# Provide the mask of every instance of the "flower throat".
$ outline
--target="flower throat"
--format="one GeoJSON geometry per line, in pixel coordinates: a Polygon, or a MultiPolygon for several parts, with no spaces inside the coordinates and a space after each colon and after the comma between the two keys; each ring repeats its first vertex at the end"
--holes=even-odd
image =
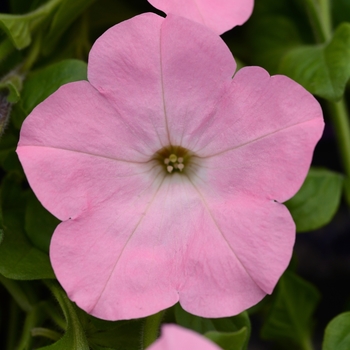
{"type": "Polygon", "coordinates": [[[153,158],[163,167],[167,174],[181,173],[185,172],[188,166],[193,155],[190,151],[180,146],[174,146],[170,146],[164,147],[158,151],[156,153],[153,158]]]}

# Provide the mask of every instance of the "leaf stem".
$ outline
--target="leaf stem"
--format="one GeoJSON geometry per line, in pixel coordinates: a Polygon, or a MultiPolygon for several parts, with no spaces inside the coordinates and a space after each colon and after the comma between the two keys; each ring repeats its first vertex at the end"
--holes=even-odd
{"type": "Polygon", "coordinates": [[[160,330],[160,325],[164,315],[165,311],[166,310],[163,310],[153,315],[149,316],[145,319],[145,321],[143,331],[143,349],[145,349],[150,345],[158,338],[160,330]]]}

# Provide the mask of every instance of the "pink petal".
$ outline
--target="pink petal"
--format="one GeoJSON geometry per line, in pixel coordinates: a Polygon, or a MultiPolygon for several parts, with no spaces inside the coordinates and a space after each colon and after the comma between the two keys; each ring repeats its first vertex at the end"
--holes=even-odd
{"type": "Polygon", "coordinates": [[[161,30],[161,49],[163,93],[165,104],[165,110],[170,138],[172,144],[188,147],[198,135],[192,133],[204,120],[216,110],[218,102],[224,94],[232,80],[236,65],[231,53],[220,37],[209,31],[205,30],[196,23],[174,16],[169,15],[163,22],[161,30]]]}
{"type": "Polygon", "coordinates": [[[322,135],[324,125],[321,108],[316,99],[297,83],[284,76],[276,76],[270,77],[266,71],[258,67],[247,67],[239,71],[234,77],[231,85],[226,94],[219,103],[215,116],[203,119],[195,131],[191,147],[201,158],[203,170],[200,176],[213,188],[223,195],[228,192],[249,194],[253,196],[260,196],[282,202],[294,195],[303,183],[311,162],[315,145],[322,135]]]}
{"type": "Polygon", "coordinates": [[[199,334],[191,330],[183,328],[173,324],[166,324],[162,326],[161,337],[157,340],[150,346],[146,349],[151,350],[214,350],[220,350],[220,348],[215,344],[199,334]]]}
{"type": "MultiPolygon", "coordinates": [[[[171,177],[155,177],[154,181],[138,193],[129,191],[119,192],[105,203],[104,207],[96,208],[74,220],[67,221],[59,225],[53,236],[50,251],[51,262],[57,277],[71,299],[88,312],[98,317],[111,320],[137,318],[149,315],[171,306],[179,300],[178,287],[184,277],[183,272],[184,255],[187,249],[189,236],[193,236],[193,224],[186,218],[188,212],[198,204],[197,195],[189,184],[183,183],[183,177],[175,175],[171,177]]],[[[131,188],[138,188],[137,183],[131,188]]]]}
{"type": "Polygon", "coordinates": [[[254,4],[254,0],[148,0],[153,6],[167,14],[175,14],[205,25],[219,35],[229,30],[235,26],[240,25],[247,21],[252,12],[254,4]]]}
{"type": "Polygon", "coordinates": [[[20,140],[17,151],[31,186],[42,203],[48,210],[62,220],[77,216],[91,206],[104,200],[117,190],[128,184],[131,176],[149,171],[151,165],[148,162],[149,158],[160,146],[158,138],[152,138],[137,125],[132,125],[121,118],[118,114],[98,92],[88,82],[82,81],[65,85],[34,109],[30,116],[23,123],[20,140]],[[112,190],[109,183],[115,183],[112,190]]]}
{"type": "Polygon", "coordinates": [[[295,193],[305,177],[315,144],[323,129],[322,112],[315,99],[297,84],[285,77],[278,76],[270,78],[264,70],[254,67],[242,69],[231,79],[235,64],[229,51],[218,36],[193,22],[171,15],[164,19],[152,14],[145,14],[113,27],[96,42],[90,56],[89,75],[93,88],[87,81],[65,85],[35,109],[23,124],[18,153],[31,185],[45,207],[64,222],[59,225],[52,238],[50,256],[57,277],[71,299],[88,312],[98,317],[112,320],[144,317],[179,302],[188,311],[204,317],[220,317],[234,315],[251,306],[270,293],[289,262],[294,241],[295,226],[286,208],[273,200],[283,201],[295,193]],[[188,177],[175,174],[166,177],[162,169],[149,162],[152,155],[170,142],[194,150],[199,168],[188,177]]]}
{"type": "Polygon", "coordinates": [[[168,136],[166,127],[161,77],[160,44],[160,28],[164,18],[151,13],[146,13],[123,22],[107,30],[94,44],[90,52],[88,66],[88,78],[91,83],[101,94],[105,96],[123,118],[138,126],[154,138],[158,138],[163,146],[168,145],[168,136]]]}
{"type": "Polygon", "coordinates": [[[165,19],[153,14],[145,14],[131,19],[111,28],[96,41],[90,53],[88,71],[89,80],[110,102],[119,113],[126,119],[139,125],[149,134],[156,133],[164,146],[170,143],[179,144],[184,133],[184,129],[191,121],[197,125],[196,118],[205,116],[214,109],[217,102],[226,87],[230,82],[236,66],[231,53],[223,41],[215,34],[188,20],[174,16],[169,16],[165,19]]]}
{"type": "Polygon", "coordinates": [[[223,317],[237,314],[257,303],[267,294],[271,293],[279,278],[289,264],[295,239],[295,225],[287,209],[281,204],[271,201],[260,200],[248,197],[238,196],[230,200],[205,191],[199,182],[193,185],[200,194],[205,213],[200,219],[191,215],[191,220],[197,222],[196,239],[192,240],[188,250],[185,268],[187,278],[180,291],[180,302],[183,308],[191,313],[205,317],[223,317]]]}
{"type": "Polygon", "coordinates": [[[239,198],[231,203],[223,199],[215,199],[212,207],[204,198],[196,187],[179,174],[164,179],[158,178],[138,195],[131,193],[119,193],[98,209],[59,225],[53,236],[50,253],[52,264],[58,279],[72,300],[89,313],[101,318],[113,320],[142,317],[171,306],[179,300],[187,311],[206,317],[222,317],[236,314],[259,301],[270,292],[289,261],[293,246],[295,229],[292,219],[284,206],[277,203],[239,198]]]}

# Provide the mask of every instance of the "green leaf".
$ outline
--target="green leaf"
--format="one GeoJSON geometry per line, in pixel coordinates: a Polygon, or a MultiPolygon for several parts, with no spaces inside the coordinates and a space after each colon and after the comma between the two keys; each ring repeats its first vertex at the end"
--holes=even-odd
{"type": "Polygon", "coordinates": [[[323,342],[322,350],[346,350],[350,349],[350,312],[346,312],[341,314],[336,317],[327,325],[323,342]]]}
{"type": "Polygon", "coordinates": [[[345,22],[350,22],[350,0],[339,0],[335,1],[332,1],[331,5],[331,9],[333,17],[333,22],[335,26],[338,26],[340,23],[345,22]]]}
{"type": "Polygon", "coordinates": [[[93,37],[99,36],[105,29],[110,27],[122,21],[130,18],[137,15],[142,12],[147,12],[148,7],[146,2],[142,4],[141,2],[128,2],[124,1],[120,2],[116,2],[115,0],[100,0],[93,3],[91,7],[89,7],[88,12],[89,18],[94,18],[94,20],[89,22],[89,29],[93,37]]]}
{"type": "Polygon", "coordinates": [[[0,26],[6,33],[13,43],[16,48],[20,50],[30,45],[33,33],[55,9],[55,7],[63,0],[51,0],[45,4],[34,11],[27,14],[22,15],[0,14],[0,26]]]}
{"type": "Polygon", "coordinates": [[[7,278],[21,280],[29,280],[54,278],[54,274],[51,267],[48,255],[36,248],[32,246],[25,234],[24,227],[24,219],[26,199],[26,195],[21,188],[21,178],[14,174],[10,174],[3,180],[1,188],[1,201],[3,220],[3,224],[4,230],[2,242],[0,246],[0,273],[7,278]]]}
{"type": "Polygon", "coordinates": [[[247,65],[258,65],[263,67],[268,70],[270,74],[277,74],[280,61],[286,52],[292,49],[308,42],[310,29],[304,10],[299,8],[295,0],[286,0],[282,1],[270,0],[260,0],[255,2],[253,14],[247,23],[236,31],[234,36],[227,35],[229,48],[230,46],[234,55],[242,59],[247,65]]]}
{"type": "Polygon", "coordinates": [[[9,0],[10,10],[11,13],[21,14],[32,11],[36,9],[48,1],[46,0],[30,0],[32,1],[24,0],[9,0]]]}
{"type": "Polygon", "coordinates": [[[271,73],[269,74],[275,74],[278,69],[278,64],[286,52],[302,43],[296,23],[294,23],[289,17],[268,15],[270,16],[265,16],[256,20],[254,24],[254,32],[258,27],[258,39],[252,33],[251,38],[251,42],[247,45],[252,45],[253,49],[256,54],[254,58],[254,64],[261,65],[271,73]]]}
{"type": "MultiPolygon", "coordinates": [[[[143,319],[138,320],[122,321],[113,322],[100,320],[97,323],[94,319],[86,328],[86,333],[90,346],[95,349],[96,348],[107,349],[111,348],[117,350],[121,350],[125,349],[132,350],[140,350],[140,343],[143,325],[143,319]]],[[[93,319],[90,315],[89,320],[93,319]]]]}
{"type": "Polygon", "coordinates": [[[4,133],[1,138],[0,143],[0,166],[3,166],[3,164],[10,153],[15,154],[17,154],[15,152],[18,142],[18,130],[16,130],[10,120],[8,125],[6,128],[4,133]]]}
{"type": "Polygon", "coordinates": [[[35,106],[41,102],[58,89],[61,85],[78,80],[87,80],[87,64],[83,61],[72,59],[68,59],[54,64],[32,73],[28,77],[23,86],[21,106],[25,113],[29,114],[35,106]]]}
{"type": "Polygon", "coordinates": [[[285,203],[291,213],[297,228],[297,232],[304,232],[317,229],[329,223],[337,211],[339,206],[340,202],[344,179],[343,175],[324,169],[311,168],[304,183],[296,195],[291,199],[285,203]]]}
{"type": "Polygon", "coordinates": [[[57,282],[53,281],[48,281],[47,284],[52,292],[59,303],[62,309],[66,322],[67,326],[66,331],[62,338],[53,344],[39,349],[37,350],[66,350],[70,349],[89,350],[88,342],[86,338],[85,333],[77,312],[79,311],[77,307],[69,300],[66,294],[58,284],[57,282]]]}
{"type": "Polygon", "coordinates": [[[79,15],[85,11],[95,0],[73,0],[75,1],[67,0],[62,0],[60,5],[51,22],[50,28],[45,39],[46,44],[44,47],[44,52],[47,53],[51,52],[57,44],[58,40],[69,26],[77,19],[79,15]]]}
{"type": "Polygon", "coordinates": [[[25,227],[27,235],[30,239],[33,244],[38,248],[48,253],[50,241],[53,233],[55,229],[60,222],[57,218],[50,214],[41,204],[32,192],[30,192],[27,198],[27,203],[25,215],[25,227]]]}
{"type": "Polygon", "coordinates": [[[272,306],[269,314],[266,319],[261,331],[261,336],[266,339],[273,340],[283,344],[283,349],[290,349],[294,350],[301,349],[308,349],[309,347],[312,322],[312,315],[317,304],[318,304],[320,297],[319,293],[315,287],[295,274],[288,271],[286,271],[277,285],[272,306]]]}
{"type": "Polygon", "coordinates": [[[211,340],[223,349],[226,350],[241,350],[245,349],[245,343],[247,338],[248,332],[246,327],[244,327],[238,331],[234,332],[226,333],[222,332],[212,331],[205,333],[206,337],[211,340]]]}
{"type": "MultiPolygon", "coordinates": [[[[15,149],[10,149],[6,157],[3,162],[3,169],[8,172],[11,173],[9,172],[17,173],[17,175],[23,178],[24,178],[23,170],[18,158],[17,153],[16,155],[15,149]]],[[[18,138],[17,141],[18,143],[18,138]]]]}
{"type": "Polygon", "coordinates": [[[307,90],[316,95],[331,101],[337,101],[343,96],[346,84],[350,77],[350,23],[342,23],[335,32],[331,41],[324,45],[316,45],[299,47],[291,50],[283,57],[280,66],[280,72],[287,75],[305,87],[307,90]]]}
{"type": "Polygon", "coordinates": [[[176,304],[174,308],[176,323],[186,328],[192,329],[193,330],[199,333],[203,334],[209,331],[215,331],[216,329],[211,319],[207,318],[203,318],[198,316],[193,315],[183,310],[180,304],[176,304]]]}
{"type": "Polygon", "coordinates": [[[20,97],[20,91],[22,87],[22,79],[18,75],[14,75],[10,77],[5,81],[6,82],[0,83],[0,90],[6,90],[7,92],[6,97],[8,102],[13,103],[19,102],[18,101],[20,97]]]}
{"type": "Polygon", "coordinates": [[[247,349],[251,329],[249,317],[246,311],[236,316],[223,318],[211,319],[199,317],[191,314],[182,309],[181,304],[176,304],[174,308],[176,323],[186,328],[194,330],[198,333],[205,334],[209,332],[215,332],[209,334],[213,334],[220,333],[218,337],[224,341],[223,339],[230,338],[235,338],[240,347],[237,349],[247,349]]]}
{"type": "MultiPolygon", "coordinates": [[[[4,78],[9,75],[9,72],[15,72],[23,61],[23,53],[17,50],[16,49],[12,42],[9,38],[5,38],[4,40],[0,41],[0,76],[3,83],[4,78]]],[[[0,37],[1,35],[1,29],[0,31],[0,37]]]]}
{"type": "Polygon", "coordinates": [[[23,15],[14,15],[0,14],[0,26],[7,34],[17,49],[22,49],[30,45],[31,41],[31,32],[30,27],[31,17],[23,15]]]}

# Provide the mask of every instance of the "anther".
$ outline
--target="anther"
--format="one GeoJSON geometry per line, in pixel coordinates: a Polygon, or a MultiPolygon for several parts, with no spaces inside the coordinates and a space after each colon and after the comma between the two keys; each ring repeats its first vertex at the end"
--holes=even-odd
{"type": "Polygon", "coordinates": [[[183,157],[180,157],[177,159],[178,163],[183,163],[183,157]]]}
{"type": "Polygon", "coordinates": [[[169,164],[169,158],[165,158],[164,160],[164,164],[167,164],[165,165],[169,164]]]}
{"type": "Polygon", "coordinates": [[[167,165],[167,170],[170,174],[172,172],[174,168],[173,167],[169,165],[168,167],[167,165]]]}
{"type": "Polygon", "coordinates": [[[180,165],[179,163],[177,167],[181,172],[184,168],[184,164],[180,163],[180,165]]]}

